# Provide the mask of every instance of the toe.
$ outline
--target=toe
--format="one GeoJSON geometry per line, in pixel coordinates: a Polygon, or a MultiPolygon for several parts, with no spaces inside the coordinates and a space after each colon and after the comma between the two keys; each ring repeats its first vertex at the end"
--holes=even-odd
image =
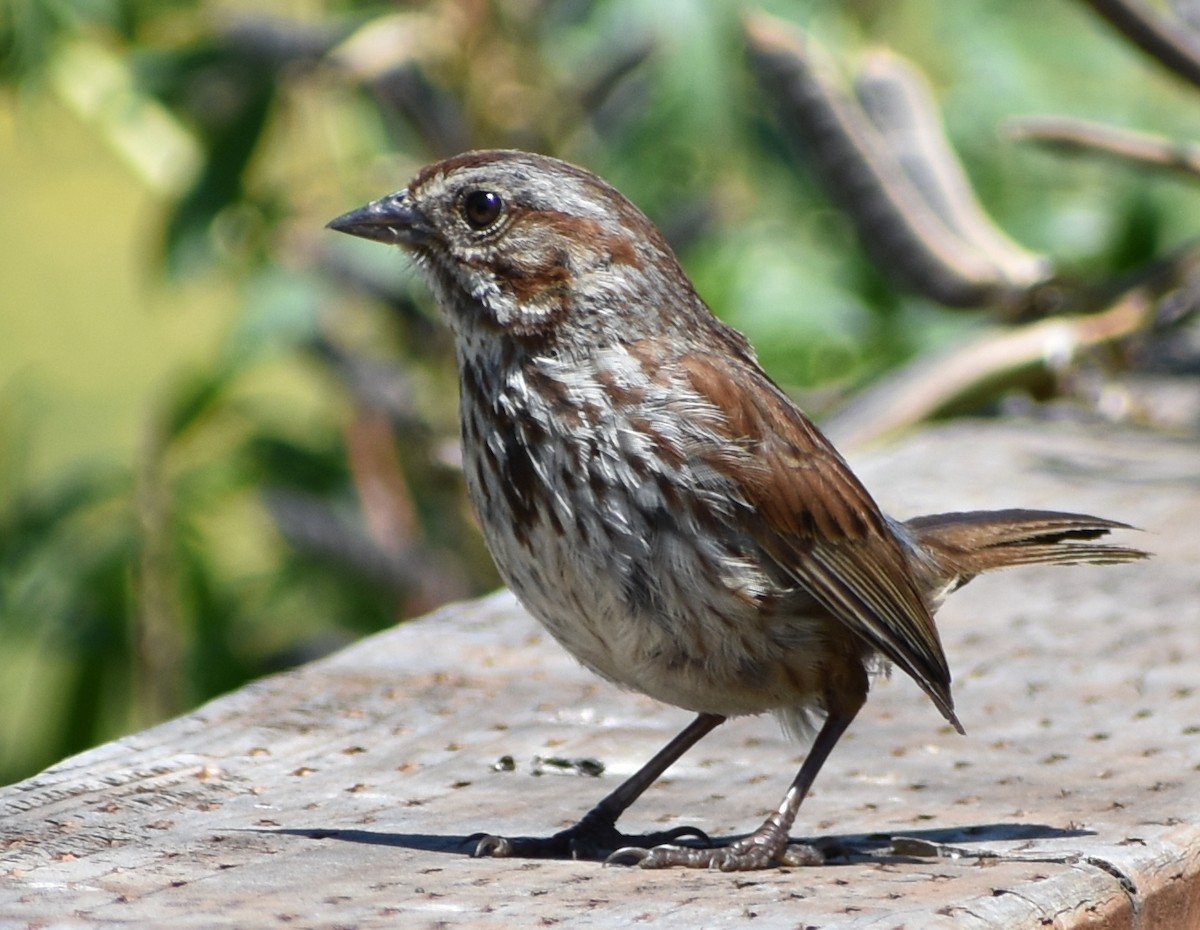
{"type": "Polygon", "coordinates": [[[814,864],[820,861],[820,854],[810,847],[800,846],[785,851],[768,843],[743,840],[724,847],[714,848],[702,848],[690,846],[659,845],[651,848],[625,847],[616,851],[606,859],[606,864],[635,865],[643,869],[687,868],[698,869],[712,869],[729,872],[762,870],[783,864],[793,865],[814,864]]]}

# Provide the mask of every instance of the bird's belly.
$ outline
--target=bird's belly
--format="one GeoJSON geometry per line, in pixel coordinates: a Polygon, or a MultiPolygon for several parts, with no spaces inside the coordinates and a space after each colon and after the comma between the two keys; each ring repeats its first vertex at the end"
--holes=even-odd
{"type": "Polygon", "coordinates": [[[657,454],[650,435],[670,435],[673,423],[662,410],[643,409],[649,428],[611,412],[582,432],[564,428],[569,418],[550,416],[520,379],[512,376],[508,391],[490,406],[493,418],[482,417],[478,406],[463,404],[464,470],[469,492],[492,556],[509,587],[564,648],[588,668],[616,684],[687,709],[730,716],[812,705],[826,692],[821,673],[834,649],[844,649],[828,623],[813,618],[814,604],[788,580],[772,574],[752,537],[731,514],[739,493],[711,469],[680,454],[657,454]]]}
{"type": "MultiPolygon", "coordinates": [[[[782,617],[765,613],[761,606],[720,584],[698,557],[690,560],[685,551],[649,551],[632,574],[608,546],[585,552],[571,532],[541,524],[523,529],[523,547],[508,529],[498,531],[509,538],[499,543],[489,540],[500,571],[518,598],[568,652],[593,672],[618,685],[685,709],[729,716],[752,714],[818,703],[822,685],[818,677],[825,645],[817,625],[801,616],[782,617]]],[[[678,550],[681,543],[659,540],[662,547],[678,550]]]]}

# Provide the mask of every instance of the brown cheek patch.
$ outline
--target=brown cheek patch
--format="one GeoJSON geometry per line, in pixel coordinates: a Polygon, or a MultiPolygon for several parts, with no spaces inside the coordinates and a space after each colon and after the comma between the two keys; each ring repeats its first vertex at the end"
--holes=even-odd
{"type": "Polygon", "coordinates": [[[542,306],[549,302],[564,305],[569,304],[569,284],[571,273],[568,263],[569,257],[566,252],[561,250],[552,253],[536,264],[525,262],[516,262],[504,257],[496,257],[491,264],[496,274],[519,303],[542,306]]]}
{"type": "MultiPolygon", "coordinates": [[[[536,309],[552,323],[574,309],[573,286],[576,270],[594,264],[598,257],[609,264],[634,264],[637,260],[636,251],[627,236],[606,232],[605,226],[595,221],[548,210],[524,211],[515,208],[506,234],[520,240],[528,227],[531,241],[547,240],[547,246],[529,248],[515,256],[501,254],[491,259],[491,267],[517,304],[536,309]]],[[[535,328],[545,330],[544,321],[535,328]]]]}
{"type": "MultiPolygon", "coordinates": [[[[514,207],[510,228],[518,230],[524,225],[529,224],[537,229],[552,231],[551,240],[567,242],[581,253],[576,256],[578,266],[585,266],[590,263],[587,258],[588,253],[615,265],[634,265],[639,263],[633,238],[638,232],[628,233],[623,230],[615,233],[599,221],[552,210],[523,210],[514,207]]],[[[570,255],[559,249],[561,255],[569,259],[570,255]]]]}

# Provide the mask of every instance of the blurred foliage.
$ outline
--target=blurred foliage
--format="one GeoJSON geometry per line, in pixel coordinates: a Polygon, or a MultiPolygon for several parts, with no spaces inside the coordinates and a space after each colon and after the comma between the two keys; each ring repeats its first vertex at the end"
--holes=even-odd
{"type": "MultiPolygon", "coordinates": [[[[396,253],[322,233],[325,219],[400,186],[421,164],[469,147],[527,147],[583,163],[614,182],[664,228],[710,304],[758,345],[768,370],[822,408],[900,363],[980,329],[979,316],[951,312],[894,288],[867,259],[782,135],[746,66],[738,6],[719,0],[437,0],[388,4],[311,0],[237,5],[206,0],[7,0],[0,12],[0,75],[9,104],[51,97],[65,104],[163,204],[154,265],[166,280],[233,283],[244,309],[206,371],[178,373],[146,402],[143,442],[134,462],[109,469],[84,460],[51,475],[31,473],[27,413],[0,405],[0,648],[5,652],[0,711],[0,782],[24,776],[70,752],[179,712],[250,678],[321,653],[350,637],[497,584],[463,498],[458,468],[451,346],[426,295],[396,253]],[[327,399],[309,411],[280,411],[255,392],[256,379],[281,366],[327,399]]],[[[803,24],[847,62],[876,42],[896,48],[928,71],[953,140],[985,205],[1011,235],[1077,274],[1100,280],[1134,267],[1195,234],[1196,192],[1133,170],[1065,162],[999,142],[998,127],[1013,113],[1052,110],[1171,133],[1196,115],[1196,98],[1069,1],[777,3],[761,5],[803,24]]]]}

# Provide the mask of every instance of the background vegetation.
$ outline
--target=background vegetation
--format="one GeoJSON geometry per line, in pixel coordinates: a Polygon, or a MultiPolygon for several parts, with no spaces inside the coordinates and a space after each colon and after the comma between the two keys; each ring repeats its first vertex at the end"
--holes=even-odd
{"type": "MultiPolygon", "coordinates": [[[[955,311],[897,284],[866,255],[777,115],[781,103],[748,65],[741,5],[719,0],[437,0],[391,4],[300,0],[4,0],[0,12],[0,500],[0,783],[24,777],[67,754],[182,711],[209,697],[451,598],[485,592],[497,583],[464,504],[457,464],[454,378],[448,338],[400,255],[322,231],[326,219],[402,185],[421,164],[469,147],[518,146],[574,159],[609,178],[663,226],[713,309],[751,336],[769,370],[821,417],[902,364],[985,337],[1003,314],[994,306],[955,311]]],[[[1014,114],[1062,113],[1186,139],[1200,118],[1196,94],[1074,0],[765,1],[757,5],[809,30],[848,73],[872,46],[889,46],[919,65],[931,82],[951,139],[985,208],[1012,237],[1051,262],[1056,279],[1104,286],[1183,245],[1198,227],[1196,185],[1120,164],[1055,157],[1003,134],[1014,114]]],[[[1088,402],[1144,356],[1112,340],[1036,392],[1088,402]]],[[[991,411],[1025,379],[1004,379],[966,406],[991,411]]]]}

